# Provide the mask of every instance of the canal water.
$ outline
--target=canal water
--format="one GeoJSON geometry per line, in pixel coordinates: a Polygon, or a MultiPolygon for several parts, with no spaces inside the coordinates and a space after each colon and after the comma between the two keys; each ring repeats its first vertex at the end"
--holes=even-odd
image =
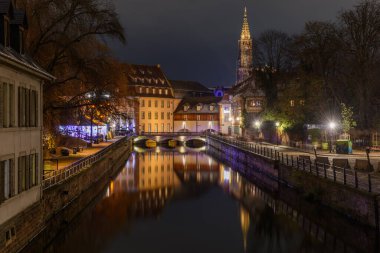
{"type": "Polygon", "coordinates": [[[326,231],[284,203],[277,200],[264,190],[260,188],[235,170],[219,162],[204,151],[188,150],[182,147],[174,151],[158,149],[149,151],[137,150],[132,154],[118,175],[112,180],[102,194],[83,210],[73,222],[69,224],[50,242],[42,241],[38,239],[26,248],[25,252],[81,253],[86,252],[136,252],[140,253],[157,252],[189,253],[200,252],[236,253],[241,252],[357,252],[332,236],[332,243],[327,243],[329,235],[326,231]]]}

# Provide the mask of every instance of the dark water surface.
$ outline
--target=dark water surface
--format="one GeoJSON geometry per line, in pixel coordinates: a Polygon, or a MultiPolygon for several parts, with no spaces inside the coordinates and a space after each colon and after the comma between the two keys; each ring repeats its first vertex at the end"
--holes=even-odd
{"type": "MultiPolygon", "coordinates": [[[[175,152],[158,150],[144,153],[134,152],[116,178],[111,181],[107,189],[51,242],[34,242],[25,251],[63,252],[136,252],[140,253],[151,252],[219,252],[329,252],[333,250],[319,238],[325,236],[318,227],[313,234],[305,230],[304,220],[295,219],[293,215],[289,216],[289,210],[286,204],[277,202],[261,189],[227,166],[222,164],[203,152],[188,152],[183,149],[175,152]]],[[[333,251],[355,252],[344,245],[333,251]]],[[[299,213],[297,217],[303,217],[299,213]]]]}

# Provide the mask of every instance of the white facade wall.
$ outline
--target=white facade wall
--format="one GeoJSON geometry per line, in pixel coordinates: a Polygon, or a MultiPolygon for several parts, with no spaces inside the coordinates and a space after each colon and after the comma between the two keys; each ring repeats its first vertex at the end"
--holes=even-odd
{"type": "MultiPolygon", "coordinates": [[[[42,97],[41,80],[31,75],[17,70],[7,65],[0,64],[0,84],[13,85],[14,89],[13,112],[12,112],[14,120],[13,126],[4,127],[4,125],[0,125],[0,162],[6,160],[13,159],[14,174],[11,176],[6,172],[1,179],[0,186],[2,189],[2,193],[9,183],[9,179],[13,180],[13,196],[11,196],[0,203],[0,224],[8,220],[19,213],[32,204],[39,201],[41,197],[41,184],[43,167],[42,166],[42,97]],[[36,112],[38,120],[36,127],[19,127],[19,117],[18,94],[19,86],[37,92],[37,105],[38,111],[36,112]],[[19,165],[19,157],[33,155],[37,153],[35,166],[38,168],[31,173],[36,173],[36,181],[26,190],[19,190],[19,175],[18,171],[19,165]]],[[[0,96],[0,103],[4,103],[4,98],[0,96]]],[[[7,114],[11,113],[9,109],[7,114]]]]}
{"type": "Polygon", "coordinates": [[[176,121],[178,120],[174,121],[174,131],[177,132],[182,131],[180,130],[186,129],[190,131],[191,132],[202,132],[211,129],[215,131],[219,131],[219,121],[188,121],[190,120],[184,121],[176,121]]]}

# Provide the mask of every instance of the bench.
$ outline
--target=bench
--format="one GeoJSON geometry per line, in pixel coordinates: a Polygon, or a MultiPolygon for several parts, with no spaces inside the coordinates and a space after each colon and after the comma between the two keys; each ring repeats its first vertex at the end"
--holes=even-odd
{"type": "Polygon", "coordinates": [[[342,168],[351,169],[348,159],[346,159],[334,158],[333,161],[333,166],[335,167],[342,168]]]}
{"type": "Polygon", "coordinates": [[[368,163],[368,160],[362,159],[356,159],[355,164],[354,170],[355,168],[355,170],[368,171],[373,171],[373,167],[372,165],[368,163]]]}
{"type": "Polygon", "coordinates": [[[330,162],[328,157],[323,157],[317,156],[316,158],[316,162],[317,164],[321,164],[330,165],[330,162]]]}

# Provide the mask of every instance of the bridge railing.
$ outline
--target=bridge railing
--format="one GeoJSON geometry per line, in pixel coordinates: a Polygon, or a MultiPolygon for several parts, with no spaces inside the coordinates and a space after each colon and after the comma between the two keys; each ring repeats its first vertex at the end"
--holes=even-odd
{"type": "Polygon", "coordinates": [[[137,135],[141,136],[204,136],[207,134],[204,132],[142,132],[137,135]]]}
{"type": "Polygon", "coordinates": [[[347,185],[354,188],[369,192],[380,193],[380,190],[373,188],[374,179],[372,177],[370,173],[364,173],[346,168],[318,162],[314,159],[313,161],[310,157],[295,156],[286,154],[285,152],[281,152],[275,149],[255,143],[250,143],[243,141],[228,138],[213,134],[207,136],[207,137],[236,147],[275,161],[278,161],[280,164],[285,165],[294,169],[315,175],[318,177],[330,180],[336,183],[347,185]]]}
{"type": "Polygon", "coordinates": [[[114,143],[94,154],[77,161],[68,166],[61,169],[50,172],[45,174],[42,182],[42,186],[44,190],[60,183],[79,173],[98,161],[102,159],[109,151],[116,147],[121,143],[126,142],[130,139],[132,135],[128,135],[118,140],[114,143]]]}

